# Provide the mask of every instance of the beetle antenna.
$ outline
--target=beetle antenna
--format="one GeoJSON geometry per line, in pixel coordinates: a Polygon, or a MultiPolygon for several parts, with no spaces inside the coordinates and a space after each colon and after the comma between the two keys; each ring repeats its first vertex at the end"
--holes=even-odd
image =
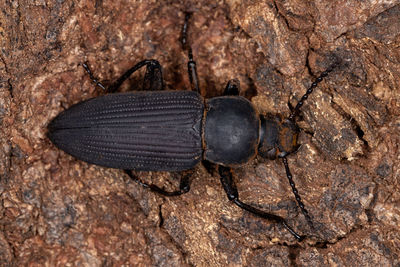
{"type": "Polygon", "coordinates": [[[293,194],[295,195],[295,198],[301,210],[307,221],[307,222],[313,231],[315,229],[311,218],[309,214],[309,213],[305,207],[299,194],[297,189],[296,188],[295,183],[293,180],[292,175],[289,168],[287,158],[285,157],[282,158],[284,164],[288,180],[289,180],[289,183],[292,189],[293,194]]]}
{"type": "Polygon", "coordinates": [[[295,121],[295,119],[298,115],[300,111],[300,109],[303,105],[305,100],[307,100],[309,96],[321,81],[337,66],[337,63],[331,65],[328,69],[322,72],[319,77],[318,76],[315,80],[307,90],[305,94],[302,96],[300,100],[297,104],[294,109],[291,113],[288,119],[292,121],[295,121]]]}

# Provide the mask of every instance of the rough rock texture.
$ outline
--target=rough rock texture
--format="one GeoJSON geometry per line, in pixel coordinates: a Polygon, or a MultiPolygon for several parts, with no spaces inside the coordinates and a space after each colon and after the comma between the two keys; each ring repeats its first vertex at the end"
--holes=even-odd
{"type": "MultiPolygon", "coordinates": [[[[0,2],[0,123],[0,266],[82,265],[87,266],[243,266],[327,266],[398,266],[400,262],[400,78],[400,1],[305,1],[301,0],[249,1],[125,1],[121,0],[75,1],[18,0],[0,2]],[[189,31],[189,38],[198,67],[202,94],[207,97],[220,95],[229,79],[238,78],[242,86],[241,95],[248,97],[261,112],[289,114],[288,102],[294,105],[317,75],[336,62],[341,62],[318,87],[303,107],[299,124],[303,130],[300,136],[301,148],[288,159],[298,189],[315,223],[315,230],[311,230],[297,207],[286,177],[282,162],[257,159],[234,171],[242,200],[287,218],[288,223],[307,238],[299,244],[281,225],[255,217],[230,203],[220,184],[216,170],[211,174],[201,165],[196,168],[191,191],[180,197],[164,198],[137,185],[121,171],[94,166],[75,159],[55,147],[46,137],[46,126],[59,112],[80,101],[102,94],[101,89],[95,87],[79,63],[87,61],[99,79],[109,84],[136,62],[146,58],[160,60],[168,89],[188,90],[189,82],[186,69],[187,57],[179,42],[185,11],[194,12],[189,31]]],[[[143,179],[170,188],[177,185],[177,174],[136,172],[143,179]]],[[[123,90],[138,89],[144,74],[143,70],[123,85],[123,90]]]]}

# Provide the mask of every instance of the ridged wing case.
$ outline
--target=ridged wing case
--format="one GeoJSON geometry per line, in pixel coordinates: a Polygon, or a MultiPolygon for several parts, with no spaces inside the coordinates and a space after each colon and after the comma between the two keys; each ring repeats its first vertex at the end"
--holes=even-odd
{"type": "Polygon", "coordinates": [[[195,92],[187,91],[156,91],[154,92],[134,92],[111,94],[102,96],[78,103],[61,113],[50,123],[48,136],[55,145],[78,159],[94,164],[113,168],[152,171],[175,171],[189,169],[195,166],[202,159],[202,142],[201,137],[204,106],[203,98],[195,92]]]}

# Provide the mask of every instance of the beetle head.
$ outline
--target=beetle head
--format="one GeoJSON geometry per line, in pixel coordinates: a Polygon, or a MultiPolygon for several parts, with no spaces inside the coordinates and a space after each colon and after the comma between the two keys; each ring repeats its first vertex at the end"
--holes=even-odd
{"type": "Polygon", "coordinates": [[[261,156],[265,158],[271,159],[275,159],[279,157],[284,157],[289,154],[295,152],[298,148],[297,140],[299,132],[299,129],[295,122],[286,118],[284,118],[278,115],[272,115],[268,114],[266,115],[261,115],[260,118],[261,122],[260,137],[260,142],[258,147],[258,151],[261,156]]]}

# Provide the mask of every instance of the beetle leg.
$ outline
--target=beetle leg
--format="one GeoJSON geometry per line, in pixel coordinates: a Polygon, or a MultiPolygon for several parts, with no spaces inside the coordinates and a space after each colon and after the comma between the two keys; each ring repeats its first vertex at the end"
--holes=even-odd
{"type": "Polygon", "coordinates": [[[129,78],[129,76],[142,67],[145,66],[147,67],[146,75],[144,80],[143,89],[160,90],[163,88],[163,83],[162,76],[161,67],[158,61],[153,59],[149,60],[144,60],[138,63],[128,70],[119,78],[118,78],[116,82],[107,89],[108,93],[112,93],[118,90],[122,83],[129,78]]]}
{"type": "Polygon", "coordinates": [[[193,55],[191,46],[189,45],[187,32],[188,30],[189,20],[191,16],[191,13],[186,13],[185,17],[185,21],[182,30],[182,35],[181,42],[184,50],[188,49],[188,60],[189,58],[188,65],[188,73],[192,89],[200,94],[199,80],[198,79],[196,63],[193,58],[193,55]]]}
{"type": "Polygon", "coordinates": [[[145,77],[143,83],[143,90],[146,91],[150,91],[163,90],[164,86],[162,74],[162,70],[161,66],[158,61],[154,60],[150,60],[150,64],[147,64],[145,77]]]}
{"type": "Polygon", "coordinates": [[[196,62],[193,59],[192,50],[193,49],[189,48],[188,56],[189,58],[188,65],[188,69],[189,77],[191,85],[192,90],[194,90],[200,94],[199,82],[197,74],[196,62]]]}
{"type": "Polygon", "coordinates": [[[108,93],[113,93],[117,91],[123,82],[129,78],[129,76],[142,67],[146,65],[146,72],[145,77],[143,83],[143,90],[160,90],[164,89],[161,66],[157,60],[150,59],[152,60],[144,60],[138,63],[131,68],[118,78],[116,82],[106,89],[106,87],[99,81],[95,78],[87,63],[82,64],[83,67],[89,75],[90,79],[98,86],[108,93]]]}
{"type": "Polygon", "coordinates": [[[268,213],[240,201],[237,189],[232,177],[231,168],[219,165],[218,168],[221,179],[220,179],[224,189],[227,194],[229,200],[235,203],[239,207],[256,215],[265,219],[274,221],[280,223],[282,223],[285,228],[299,241],[303,240],[305,236],[301,236],[294,231],[287,223],[284,218],[280,217],[280,216],[268,213]]]}
{"type": "Polygon", "coordinates": [[[286,157],[283,157],[282,159],[284,164],[288,180],[291,187],[296,200],[300,208],[308,223],[312,230],[314,230],[315,229],[311,218],[308,211],[306,209],[303,202],[302,201],[297,189],[296,190],[295,184],[292,178],[292,175],[290,171],[286,157]]]}
{"type": "Polygon", "coordinates": [[[185,20],[184,24],[182,28],[182,32],[181,41],[184,51],[187,47],[188,43],[187,33],[188,29],[188,22],[190,18],[191,14],[192,13],[186,12],[185,15],[185,20]]]}
{"type": "Polygon", "coordinates": [[[202,164],[207,171],[212,177],[213,175],[213,173],[215,169],[215,164],[214,164],[207,160],[202,160],[202,164]]]}
{"type": "Polygon", "coordinates": [[[239,95],[240,89],[240,83],[238,79],[233,79],[228,82],[223,94],[225,96],[232,95],[230,96],[235,96],[239,95]]]}
{"type": "Polygon", "coordinates": [[[186,171],[182,176],[180,180],[180,182],[179,189],[174,191],[166,191],[163,189],[153,184],[149,184],[144,182],[139,178],[135,175],[133,174],[131,170],[125,170],[125,174],[126,172],[132,180],[133,180],[142,186],[160,194],[166,196],[178,196],[183,194],[189,192],[190,188],[190,179],[193,173],[192,171],[186,171]]]}

